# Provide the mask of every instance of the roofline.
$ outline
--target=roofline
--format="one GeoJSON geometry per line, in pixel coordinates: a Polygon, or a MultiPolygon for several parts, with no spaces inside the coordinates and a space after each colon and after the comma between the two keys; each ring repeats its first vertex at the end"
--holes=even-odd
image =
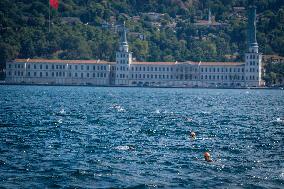
{"type": "Polygon", "coordinates": [[[196,62],[190,61],[187,61],[183,62],[134,62],[131,64],[136,65],[159,65],[163,66],[172,65],[179,65],[186,64],[202,66],[238,66],[245,65],[245,63],[243,62],[201,62],[203,61],[196,62]]]}
{"type": "MultiPolygon", "coordinates": [[[[131,63],[134,65],[157,65],[161,66],[180,65],[184,64],[188,65],[207,66],[240,66],[246,64],[243,62],[201,62],[203,61],[195,62],[191,61],[177,62],[138,62],[136,61],[131,63]]],[[[109,62],[102,60],[70,60],[50,59],[15,59],[15,60],[11,62],[26,63],[40,63],[69,64],[116,64],[116,62],[109,62]]]]}
{"type": "Polygon", "coordinates": [[[102,60],[70,60],[51,59],[31,59],[27,58],[29,59],[16,59],[13,61],[11,62],[26,63],[49,63],[66,64],[113,64],[116,62],[109,62],[102,60]]]}

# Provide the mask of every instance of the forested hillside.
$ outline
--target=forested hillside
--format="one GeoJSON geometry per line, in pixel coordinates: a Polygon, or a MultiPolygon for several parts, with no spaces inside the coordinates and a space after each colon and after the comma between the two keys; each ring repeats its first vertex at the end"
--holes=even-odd
{"type": "MultiPolygon", "coordinates": [[[[137,60],[158,61],[181,61],[185,60],[224,61],[241,60],[246,47],[246,12],[245,8],[252,3],[247,0],[119,0],[59,0],[59,10],[51,9],[51,26],[49,32],[49,0],[0,0],[0,54],[1,68],[3,68],[5,61],[14,58],[31,58],[88,59],[95,59],[114,60],[114,53],[117,48],[117,42],[119,38],[119,25],[125,21],[129,31],[128,36],[131,48],[137,60]],[[206,23],[211,12],[210,22],[206,23]]],[[[261,51],[265,54],[275,54],[284,55],[284,0],[260,0],[255,2],[258,9],[258,31],[257,36],[261,51]]]]}

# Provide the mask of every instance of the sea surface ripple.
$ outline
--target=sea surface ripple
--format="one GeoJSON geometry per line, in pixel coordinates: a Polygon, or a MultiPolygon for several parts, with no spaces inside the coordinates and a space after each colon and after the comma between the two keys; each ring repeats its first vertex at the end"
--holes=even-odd
{"type": "Polygon", "coordinates": [[[7,188],[207,188],[284,188],[284,126],[283,122],[284,112],[284,91],[278,90],[175,89],[133,88],[61,87],[57,86],[0,86],[0,187],[7,188]],[[203,154],[206,150],[210,152],[214,162],[208,163],[203,160],[203,154]],[[190,139],[189,135],[191,131],[195,131],[198,137],[194,140],[190,139]]]}

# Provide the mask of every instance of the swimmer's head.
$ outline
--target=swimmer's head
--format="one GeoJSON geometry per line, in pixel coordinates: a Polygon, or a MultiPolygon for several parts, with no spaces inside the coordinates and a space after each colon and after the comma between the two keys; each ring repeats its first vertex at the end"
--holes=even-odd
{"type": "Polygon", "coordinates": [[[191,138],[195,139],[196,137],[196,136],[195,132],[191,132],[190,136],[191,134],[191,138]]]}
{"type": "Polygon", "coordinates": [[[204,155],[205,161],[210,162],[212,162],[210,153],[209,152],[205,152],[204,155]]]}

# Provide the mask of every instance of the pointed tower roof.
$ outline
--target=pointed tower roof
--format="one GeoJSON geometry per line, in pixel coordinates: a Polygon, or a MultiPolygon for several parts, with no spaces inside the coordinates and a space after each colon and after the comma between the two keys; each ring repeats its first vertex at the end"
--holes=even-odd
{"type": "Polygon", "coordinates": [[[124,20],[123,29],[123,33],[121,39],[121,43],[126,44],[127,44],[127,29],[125,25],[125,21],[124,20]]]}
{"type": "Polygon", "coordinates": [[[256,38],[256,6],[250,6],[248,10],[248,45],[249,49],[251,47],[257,47],[258,45],[256,38]]]}

